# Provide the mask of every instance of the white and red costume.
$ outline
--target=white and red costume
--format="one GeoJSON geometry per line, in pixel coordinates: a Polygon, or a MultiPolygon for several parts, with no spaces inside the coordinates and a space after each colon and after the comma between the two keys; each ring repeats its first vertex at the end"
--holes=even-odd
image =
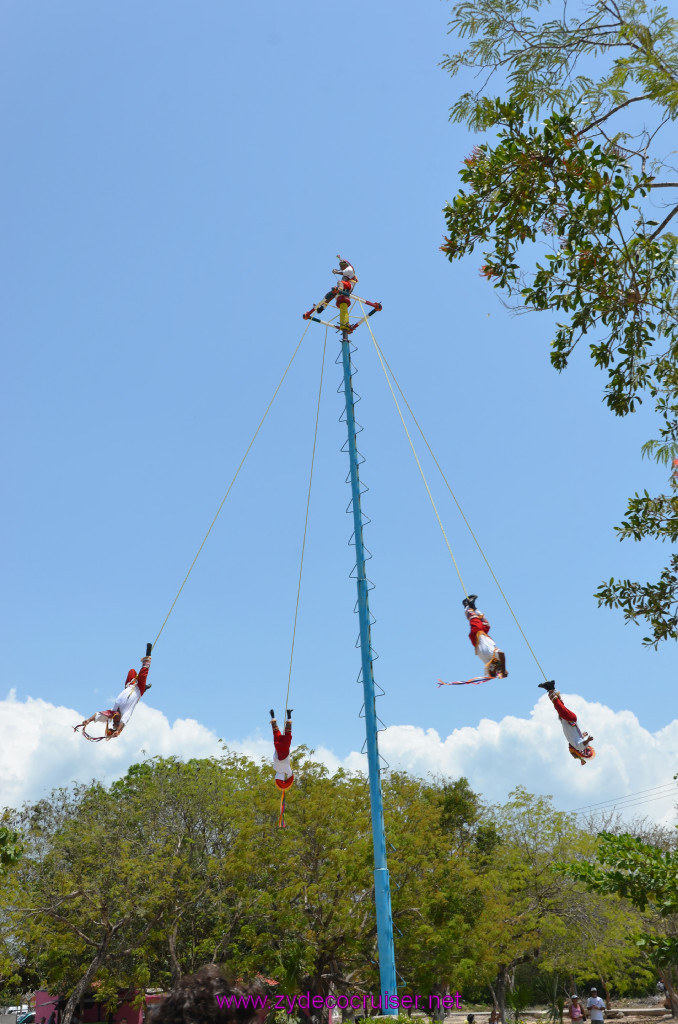
{"type": "Polygon", "coordinates": [[[489,635],[490,623],[480,610],[467,607],[465,612],[470,627],[469,638],[474,648],[476,654],[485,665],[492,661],[499,649],[497,645],[489,635]]]}
{"type": "Polygon", "coordinates": [[[339,271],[333,269],[333,273],[341,275],[341,279],[337,286],[340,294],[336,297],[336,305],[339,309],[343,304],[350,304],[350,296],[357,281],[357,277],[354,269],[351,264],[346,262],[339,271]]]}
{"type": "Polygon", "coordinates": [[[129,721],[139,701],[149,686],[147,680],[151,659],[149,654],[141,660],[142,667],[138,674],[134,669],[130,669],[126,678],[125,687],[116,698],[111,709],[97,712],[79,725],[74,730],[82,728],[83,734],[87,739],[95,741],[116,736],[129,721]],[[105,736],[93,737],[87,733],[86,728],[92,722],[103,722],[106,726],[105,736]]]}
{"type": "Polygon", "coordinates": [[[340,261],[340,269],[334,269],[332,273],[339,276],[340,280],[336,286],[326,294],[322,300],[307,313],[303,315],[307,318],[314,312],[323,312],[328,305],[336,295],[336,306],[341,310],[342,305],[350,305],[350,296],[354,287],[358,280],[353,266],[342,258],[338,257],[340,261]]]}
{"type": "Polygon", "coordinates": [[[288,790],[294,782],[294,776],[292,772],[289,755],[292,738],[292,724],[290,720],[286,721],[284,735],[280,731],[274,718],[271,722],[272,726],[275,751],[273,761],[275,772],[275,785],[281,790],[288,790]]]}
{"type": "Polygon", "coordinates": [[[557,691],[549,691],[549,697],[558,715],[568,746],[570,754],[582,764],[595,757],[595,751],[590,745],[591,737],[583,733],[578,725],[576,714],[566,707],[557,691]]]}
{"type": "Polygon", "coordinates": [[[116,698],[112,709],[98,712],[93,721],[106,721],[112,719],[116,714],[120,713],[120,721],[124,726],[128,722],[139,701],[147,689],[147,678],[150,666],[150,657],[142,659],[142,668],[138,674],[134,669],[130,669],[127,675],[124,689],[116,698]]]}

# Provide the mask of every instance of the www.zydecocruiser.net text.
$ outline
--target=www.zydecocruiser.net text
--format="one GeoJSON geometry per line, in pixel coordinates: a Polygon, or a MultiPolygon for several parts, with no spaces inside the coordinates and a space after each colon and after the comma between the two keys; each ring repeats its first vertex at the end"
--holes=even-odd
{"type": "Polygon", "coordinates": [[[411,1009],[424,1011],[461,1009],[461,997],[459,992],[447,995],[410,996],[385,993],[382,1006],[382,997],[369,994],[340,995],[340,997],[313,995],[308,990],[305,994],[290,996],[235,996],[217,995],[216,999],[220,1008],[250,1008],[254,1011],[285,1011],[289,1016],[297,1009],[345,1009],[364,1010],[411,1009]]]}

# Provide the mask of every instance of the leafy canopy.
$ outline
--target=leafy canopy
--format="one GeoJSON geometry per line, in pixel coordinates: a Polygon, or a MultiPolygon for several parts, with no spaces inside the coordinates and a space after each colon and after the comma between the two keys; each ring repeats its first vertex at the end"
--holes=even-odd
{"type": "Polygon", "coordinates": [[[566,868],[566,874],[583,882],[591,891],[620,897],[644,914],[645,927],[638,932],[637,943],[658,967],[678,965],[678,851],[660,849],[634,836],[602,833],[599,838],[596,862],[572,864],[566,868]]]}
{"type": "MultiPolygon", "coordinates": [[[[441,248],[451,262],[481,247],[485,261],[480,272],[522,310],[554,313],[550,362],[561,371],[584,338],[592,360],[606,373],[605,401],[619,417],[633,412],[647,394],[654,402],[659,421],[658,436],[645,445],[643,453],[668,466],[678,455],[678,238],[671,231],[678,208],[678,173],[666,155],[678,109],[678,23],[663,5],[636,0],[585,0],[574,15],[567,5],[550,21],[548,0],[466,0],[452,4],[450,27],[468,45],[442,62],[451,75],[473,72],[475,88],[459,94],[450,116],[491,137],[475,147],[460,171],[462,188],[444,210],[448,234],[441,248]],[[503,91],[500,98],[487,94],[495,84],[503,91]]],[[[678,637],[678,556],[674,556],[655,584],[612,579],[598,588],[598,603],[621,608],[628,621],[646,618],[652,628],[645,644],[678,637]]],[[[669,496],[634,495],[618,533],[621,539],[651,537],[675,542],[678,500],[674,476],[669,496]]]]}

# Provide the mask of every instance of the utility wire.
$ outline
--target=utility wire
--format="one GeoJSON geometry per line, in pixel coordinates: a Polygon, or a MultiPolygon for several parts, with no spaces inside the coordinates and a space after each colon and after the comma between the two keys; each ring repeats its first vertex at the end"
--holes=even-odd
{"type": "Polygon", "coordinates": [[[594,803],[580,806],[572,809],[572,812],[577,811],[602,810],[608,806],[631,800],[644,796],[644,800],[638,801],[642,803],[650,800],[659,799],[670,796],[672,790],[677,796],[676,782],[672,780],[670,783],[665,783],[659,786],[612,798],[594,803]],[[647,794],[660,794],[653,796],[647,796],[647,794]]]}

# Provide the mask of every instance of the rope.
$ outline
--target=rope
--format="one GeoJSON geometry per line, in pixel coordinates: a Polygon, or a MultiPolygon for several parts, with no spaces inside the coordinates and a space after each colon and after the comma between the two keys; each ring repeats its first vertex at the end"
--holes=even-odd
{"type": "MultiPolygon", "coordinates": [[[[394,391],[384,363],[381,351],[377,343],[368,320],[365,320],[377,352],[385,376],[404,429],[419,470],[444,539],[465,596],[469,596],[453,553],[445,530],[432,495],[425,475],[394,391]]],[[[363,315],[365,310],[362,304],[358,299],[363,315]]]]}
{"type": "Polygon", "coordinates": [[[288,706],[297,625],[301,586],[306,541],[315,456],[316,452],[320,406],[322,392],[328,328],[326,328],[322,357],[320,380],[318,392],[313,445],[308,487],[300,564],[298,582],[289,667],[287,690],[284,707],[286,713],[288,706]]]}
{"type": "Polygon", "coordinates": [[[308,330],[311,322],[309,321],[301,336],[298,343],[255,431],[247,448],[207,530],[165,618],[153,643],[154,649],[194,567],[201,552],[218,518],[222,508],[236,480],[278,393],[287,375],[308,330]]]}
{"type": "Polygon", "coordinates": [[[368,322],[371,336],[383,368],[385,364],[425,444],[458,510],[506,605],[526,645],[545,680],[546,675],[519,622],[515,613],[495,574],[489,562],[446,477],[414,413],[405,396],[391,367],[375,339],[368,322]]]}

